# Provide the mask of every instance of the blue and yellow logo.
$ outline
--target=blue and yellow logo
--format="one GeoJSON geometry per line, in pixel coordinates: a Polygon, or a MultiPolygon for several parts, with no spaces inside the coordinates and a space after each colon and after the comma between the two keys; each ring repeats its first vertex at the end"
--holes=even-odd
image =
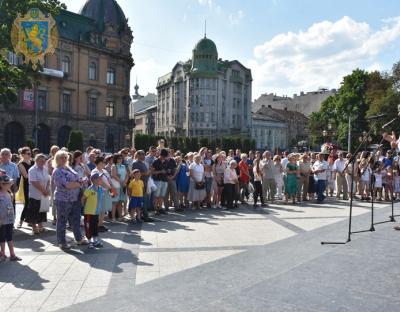
{"type": "Polygon", "coordinates": [[[32,68],[36,69],[38,63],[43,65],[45,55],[49,54],[53,54],[58,43],[58,34],[55,22],[50,14],[45,15],[38,9],[30,9],[27,14],[23,17],[19,15],[13,24],[11,37],[15,53],[24,55],[26,63],[32,62],[32,68]]]}

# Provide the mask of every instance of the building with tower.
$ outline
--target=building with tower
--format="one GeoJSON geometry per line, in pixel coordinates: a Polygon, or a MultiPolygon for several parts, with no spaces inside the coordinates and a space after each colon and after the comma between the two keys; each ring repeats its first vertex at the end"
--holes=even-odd
{"type": "Polygon", "coordinates": [[[230,61],[218,58],[217,48],[214,42],[205,36],[195,46],[192,52],[192,59],[185,62],[179,62],[173,67],[171,72],[159,78],[157,84],[157,103],[156,134],[168,137],[182,136],[214,138],[224,136],[250,136],[251,114],[252,84],[251,71],[236,60],[230,61]]]}
{"type": "MultiPolygon", "coordinates": [[[[29,140],[35,141],[37,136],[37,144],[41,151],[47,153],[51,145],[66,146],[71,129],[83,130],[84,136],[84,145],[89,144],[110,152],[117,150],[129,143],[128,136],[131,132],[132,123],[129,119],[130,95],[130,73],[134,63],[130,50],[133,39],[132,33],[122,9],[115,0],[87,0],[78,13],[62,10],[58,16],[54,16],[60,37],[56,52],[45,60],[44,71],[41,75],[39,86],[36,90],[22,90],[18,103],[11,107],[0,106],[0,145],[8,147],[15,151],[29,140]]],[[[19,60],[13,53],[9,53],[8,59],[11,64],[18,64],[19,60]]]]}

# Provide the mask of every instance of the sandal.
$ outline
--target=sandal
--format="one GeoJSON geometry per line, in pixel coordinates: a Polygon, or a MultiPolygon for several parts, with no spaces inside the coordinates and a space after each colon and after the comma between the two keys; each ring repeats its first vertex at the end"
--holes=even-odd
{"type": "Polygon", "coordinates": [[[15,255],[11,256],[10,257],[10,261],[21,261],[22,259],[15,255]]]}
{"type": "Polygon", "coordinates": [[[5,255],[1,256],[0,257],[0,262],[5,262],[7,258],[7,256],[5,255]]]}

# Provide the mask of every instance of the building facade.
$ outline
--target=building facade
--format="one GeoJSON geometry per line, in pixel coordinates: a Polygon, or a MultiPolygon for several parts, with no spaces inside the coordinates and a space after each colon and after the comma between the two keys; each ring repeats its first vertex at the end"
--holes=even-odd
{"type": "Polygon", "coordinates": [[[293,97],[283,96],[278,96],[272,93],[268,94],[262,94],[259,98],[254,101],[253,106],[253,111],[256,111],[263,107],[271,106],[272,108],[281,109],[286,109],[289,111],[295,111],[303,114],[308,117],[314,112],[316,112],[320,109],[322,102],[332,95],[335,95],[337,91],[334,89],[330,90],[326,89],[319,89],[319,90],[308,92],[302,92],[298,95],[294,93],[293,97]]]}
{"type": "Polygon", "coordinates": [[[270,107],[261,107],[257,112],[253,114],[253,122],[252,129],[257,131],[252,131],[252,138],[256,140],[257,144],[257,148],[267,148],[275,151],[277,148],[281,150],[290,149],[295,146],[301,141],[309,141],[309,132],[308,125],[309,119],[301,113],[294,111],[290,111],[286,109],[277,109],[270,107]]]}
{"type": "Polygon", "coordinates": [[[130,118],[134,120],[135,127],[134,130],[134,134],[144,134],[155,135],[156,118],[157,106],[157,95],[152,93],[147,94],[147,95],[137,99],[132,100],[130,114],[130,118]]]}
{"type": "MultiPolygon", "coordinates": [[[[41,76],[38,88],[31,90],[22,90],[19,103],[12,107],[3,107],[0,116],[2,123],[0,130],[0,144],[14,150],[26,144],[27,140],[37,141],[37,146],[46,154],[53,143],[64,147],[67,143],[71,129],[83,130],[84,136],[84,145],[89,144],[111,152],[127,144],[125,136],[130,132],[132,126],[129,120],[130,91],[130,72],[134,63],[130,52],[133,36],[122,10],[115,0],[88,0],[78,14],[63,10],[55,18],[60,38],[55,54],[47,57],[44,65],[45,69],[41,76]],[[28,97],[34,98],[34,106],[26,106],[28,97]]],[[[19,60],[10,52],[9,61],[15,64],[19,60]]]]}
{"type": "Polygon", "coordinates": [[[157,85],[158,98],[157,107],[156,134],[168,137],[181,136],[214,138],[224,136],[250,136],[251,114],[252,84],[251,70],[245,67],[238,60],[230,61],[219,59],[216,44],[211,40],[205,37],[196,44],[192,52],[192,59],[185,62],[179,62],[175,65],[170,73],[159,78],[157,85]]]}
{"type": "Polygon", "coordinates": [[[271,117],[267,115],[263,115],[262,113],[252,113],[252,120],[251,137],[255,140],[256,144],[256,148],[260,150],[268,150],[272,151],[276,153],[278,149],[279,150],[286,150],[288,147],[288,127],[287,123],[282,119],[284,118],[271,117]]]}

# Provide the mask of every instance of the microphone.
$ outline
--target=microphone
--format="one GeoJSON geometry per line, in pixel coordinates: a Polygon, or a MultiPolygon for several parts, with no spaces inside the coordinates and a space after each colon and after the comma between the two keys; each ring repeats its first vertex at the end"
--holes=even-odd
{"type": "Polygon", "coordinates": [[[399,119],[399,117],[397,117],[393,119],[389,122],[388,122],[382,126],[382,129],[384,129],[399,119]]]}
{"type": "Polygon", "coordinates": [[[379,119],[383,117],[385,117],[388,115],[386,114],[378,114],[380,115],[371,116],[364,118],[367,120],[372,120],[379,119]]]}

